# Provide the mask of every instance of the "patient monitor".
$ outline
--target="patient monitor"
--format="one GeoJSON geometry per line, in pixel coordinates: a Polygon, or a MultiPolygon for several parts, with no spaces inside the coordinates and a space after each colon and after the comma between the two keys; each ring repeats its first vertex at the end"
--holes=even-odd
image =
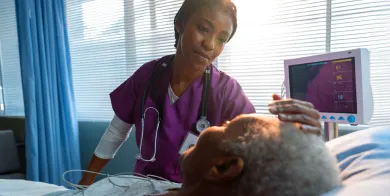
{"type": "Polygon", "coordinates": [[[348,124],[367,124],[370,120],[373,114],[373,102],[372,91],[370,83],[370,68],[369,51],[366,49],[356,49],[346,51],[334,52],[294,59],[284,60],[286,93],[287,97],[311,102],[314,106],[321,114],[322,121],[331,123],[348,124]]]}

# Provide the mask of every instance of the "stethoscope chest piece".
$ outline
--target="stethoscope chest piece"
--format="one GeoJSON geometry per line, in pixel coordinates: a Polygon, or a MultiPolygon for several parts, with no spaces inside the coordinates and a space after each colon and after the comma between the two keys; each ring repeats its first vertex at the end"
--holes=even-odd
{"type": "Polygon", "coordinates": [[[208,128],[209,126],[210,128],[210,122],[204,117],[202,118],[200,118],[196,123],[196,129],[199,133],[208,128]]]}

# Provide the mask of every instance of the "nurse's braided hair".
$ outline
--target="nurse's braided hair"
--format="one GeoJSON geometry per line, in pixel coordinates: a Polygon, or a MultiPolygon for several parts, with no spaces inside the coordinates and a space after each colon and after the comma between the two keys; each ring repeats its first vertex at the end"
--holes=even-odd
{"type": "Polygon", "coordinates": [[[209,7],[219,6],[221,8],[228,12],[231,17],[233,24],[233,31],[228,41],[232,38],[236,31],[237,27],[237,12],[235,4],[229,0],[184,0],[184,1],[181,7],[177,13],[174,19],[175,42],[175,49],[177,46],[179,37],[179,33],[176,28],[176,23],[181,22],[185,23],[192,14],[196,12],[201,8],[204,6],[209,7]]]}

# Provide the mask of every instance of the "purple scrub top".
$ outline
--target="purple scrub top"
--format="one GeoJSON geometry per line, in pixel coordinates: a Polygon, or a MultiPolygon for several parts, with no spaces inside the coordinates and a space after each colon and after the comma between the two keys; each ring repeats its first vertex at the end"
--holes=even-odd
{"type": "MultiPolygon", "coordinates": [[[[182,182],[179,165],[179,151],[188,133],[188,132],[197,133],[194,129],[195,124],[198,119],[202,93],[203,81],[203,75],[193,82],[174,104],[171,104],[168,93],[168,87],[170,79],[171,68],[169,65],[165,70],[154,75],[161,82],[154,82],[155,87],[165,99],[162,100],[163,106],[163,118],[158,131],[156,157],[155,162],[145,162],[137,159],[134,172],[146,175],[155,175],[176,182],[182,182]]],[[[218,69],[213,65],[211,65],[211,76],[210,89],[208,97],[207,118],[212,126],[221,126],[226,120],[231,120],[235,117],[241,114],[255,113],[256,111],[254,107],[245,94],[237,81],[218,69]]],[[[140,119],[142,97],[146,84],[150,76],[155,69],[156,65],[161,67],[161,61],[168,63],[172,60],[172,54],[149,62],[140,67],[136,72],[110,94],[111,101],[114,112],[120,119],[130,124],[135,124],[136,132],[136,143],[139,148],[141,134],[141,117],[140,119]]],[[[148,110],[145,116],[144,131],[144,135],[142,145],[142,158],[149,159],[153,156],[154,150],[154,141],[158,116],[154,110],[148,110]]],[[[159,108],[153,95],[149,94],[146,99],[144,109],[151,107],[159,108]]]]}

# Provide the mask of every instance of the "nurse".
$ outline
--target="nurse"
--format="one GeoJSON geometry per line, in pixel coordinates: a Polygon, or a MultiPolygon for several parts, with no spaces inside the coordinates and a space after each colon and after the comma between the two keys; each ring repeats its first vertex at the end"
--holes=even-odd
{"type": "MultiPolygon", "coordinates": [[[[255,109],[236,80],[216,68],[212,63],[222,52],[226,44],[233,36],[237,28],[236,7],[230,0],[185,0],[175,18],[174,23],[176,53],[153,60],[144,64],[131,76],[110,94],[111,102],[115,115],[97,147],[88,167],[87,170],[98,172],[112,159],[124,141],[128,138],[131,127],[135,126],[136,141],[139,151],[136,161],[134,172],[146,175],[155,175],[176,182],[182,182],[179,165],[180,153],[194,144],[200,131],[209,126],[219,126],[241,114],[256,113],[255,109]]],[[[313,109],[311,104],[294,100],[281,100],[275,94],[274,101],[270,106],[270,112],[279,115],[280,120],[298,122],[308,125],[302,128],[312,131],[320,131],[319,113],[313,109]]],[[[96,176],[86,172],[78,184],[87,185],[92,184],[96,176]]]]}

